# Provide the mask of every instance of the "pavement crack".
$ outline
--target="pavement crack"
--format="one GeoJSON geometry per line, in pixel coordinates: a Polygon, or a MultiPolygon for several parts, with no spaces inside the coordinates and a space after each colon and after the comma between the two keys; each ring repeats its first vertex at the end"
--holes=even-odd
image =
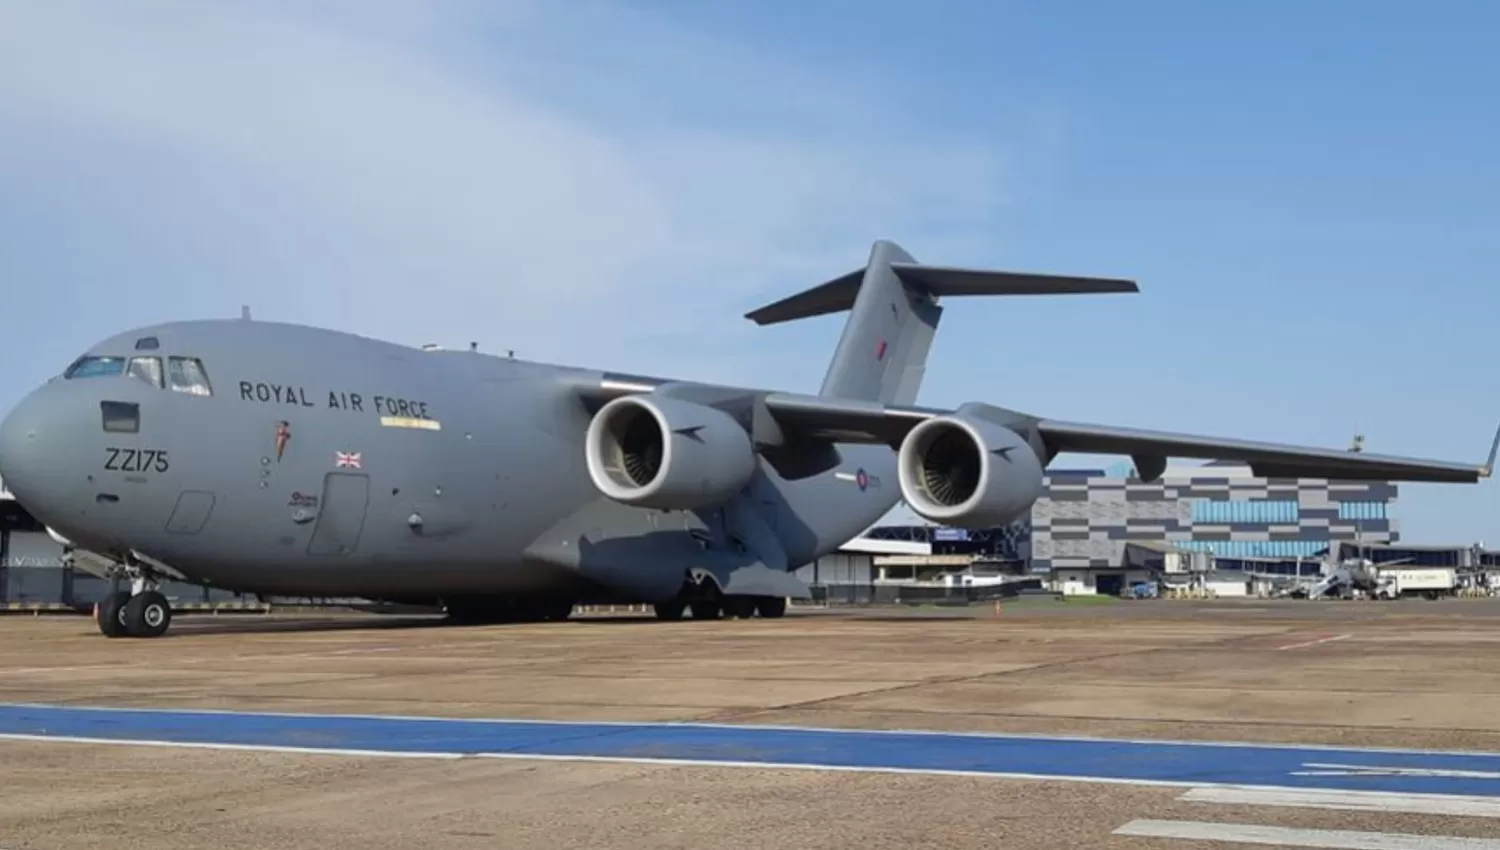
{"type": "MultiPolygon", "coordinates": [[[[766,706],[748,710],[735,710],[712,714],[704,722],[720,722],[785,711],[816,709],[843,700],[886,695],[935,686],[970,683],[993,678],[1007,677],[1057,669],[1073,665],[1149,655],[1164,652],[1181,652],[1185,648],[1173,646],[1153,646],[1032,664],[1002,671],[989,671],[966,675],[936,677],[827,697],[766,706]]],[[[1204,649],[1218,647],[1245,639],[1245,635],[1233,635],[1221,639],[1195,644],[1192,649],[1204,649]]]]}

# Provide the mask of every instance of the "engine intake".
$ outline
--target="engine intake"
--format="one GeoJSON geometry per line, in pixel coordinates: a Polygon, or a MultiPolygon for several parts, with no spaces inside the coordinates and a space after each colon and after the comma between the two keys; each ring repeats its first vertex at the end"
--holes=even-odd
{"type": "Polygon", "coordinates": [[[601,408],[591,422],[586,435],[586,462],[593,483],[604,495],[619,502],[643,507],[686,510],[722,504],[744,488],[757,469],[756,455],[748,433],[733,417],[715,408],[676,399],[638,395],[619,398],[601,408]]]}
{"type": "Polygon", "coordinates": [[[898,479],[904,499],[914,512],[929,520],[945,524],[983,527],[1009,524],[1025,515],[1044,491],[1042,464],[1034,451],[1020,435],[1005,427],[955,414],[928,419],[913,429],[902,442],[898,457],[898,479]]]}

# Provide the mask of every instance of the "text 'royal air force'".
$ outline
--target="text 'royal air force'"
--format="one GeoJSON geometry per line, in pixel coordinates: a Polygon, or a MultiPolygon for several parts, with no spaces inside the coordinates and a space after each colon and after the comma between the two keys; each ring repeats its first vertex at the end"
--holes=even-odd
{"type": "MultiPolygon", "coordinates": [[[[259,382],[239,381],[240,399],[253,402],[308,407],[318,406],[310,399],[306,387],[259,382]]],[[[375,413],[386,416],[396,416],[417,419],[429,419],[427,402],[381,395],[373,395],[370,400],[375,413]]],[[[364,412],[365,397],[359,393],[331,391],[327,392],[327,408],[332,409],[364,412]]],[[[319,397],[315,391],[311,397],[319,397]]]]}

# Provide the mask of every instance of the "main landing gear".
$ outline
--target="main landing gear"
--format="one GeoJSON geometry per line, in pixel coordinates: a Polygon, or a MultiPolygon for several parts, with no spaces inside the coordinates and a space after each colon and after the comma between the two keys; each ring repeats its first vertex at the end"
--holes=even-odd
{"type": "Polygon", "coordinates": [[[110,638],[125,637],[156,638],[165,634],[171,624],[172,614],[170,605],[165,596],[155,589],[147,589],[137,593],[122,591],[113,593],[97,604],[95,611],[96,621],[101,633],[110,638]]]}
{"type": "Polygon", "coordinates": [[[569,597],[549,597],[496,596],[492,597],[462,597],[445,600],[444,607],[448,620],[465,625],[515,623],[561,622],[569,619],[576,601],[569,597]]]}
{"type": "Polygon", "coordinates": [[[671,621],[680,620],[685,612],[689,612],[693,620],[713,620],[721,617],[747,619],[757,615],[764,618],[778,618],[784,616],[787,606],[787,599],[780,597],[728,595],[713,598],[688,601],[676,599],[663,603],[657,603],[654,607],[657,619],[671,621]]]}

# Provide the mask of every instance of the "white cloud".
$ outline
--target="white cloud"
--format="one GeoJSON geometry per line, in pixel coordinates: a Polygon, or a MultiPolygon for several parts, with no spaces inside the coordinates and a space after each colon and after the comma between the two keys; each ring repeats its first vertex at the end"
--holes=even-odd
{"type": "Polygon", "coordinates": [[[122,240],[117,250],[138,309],[79,316],[76,305],[96,300],[98,281],[58,282],[43,308],[95,337],[120,329],[121,322],[232,314],[248,300],[262,317],[321,324],[409,343],[470,341],[564,362],[732,379],[810,372],[786,350],[751,357],[754,328],[738,317],[744,309],[846,270],[878,236],[941,247],[987,237],[999,179],[992,144],[949,129],[911,133],[915,95],[861,70],[789,66],[782,58],[617,6],[582,1],[441,4],[50,2],[0,9],[0,140],[0,182],[24,183],[76,225],[19,250],[89,255],[108,232],[122,240]]]}

